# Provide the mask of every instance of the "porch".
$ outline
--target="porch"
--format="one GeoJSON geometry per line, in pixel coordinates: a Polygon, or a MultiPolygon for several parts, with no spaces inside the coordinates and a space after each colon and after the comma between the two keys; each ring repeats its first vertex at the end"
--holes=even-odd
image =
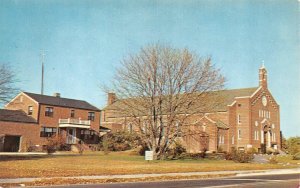
{"type": "Polygon", "coordinates": [[[70,118],[66,119],[59,119],[59,129],[60,135],[61,135],[66,138],[66,144],[92,144],[96,144],[98,140],[98,133],[92,129],[91,128],[91,121],[89,120],[73,119],[70,118]]]}

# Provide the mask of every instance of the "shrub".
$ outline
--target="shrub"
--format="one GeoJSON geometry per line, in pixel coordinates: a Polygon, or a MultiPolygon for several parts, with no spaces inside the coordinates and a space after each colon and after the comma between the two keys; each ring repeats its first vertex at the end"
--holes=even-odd
{"type": "Polygon", "coordinates": [[[145,151],[149,151],[150,149],[146,144],[142,144],[140,147],[139,152],[138,150],[139,155],[144,156],[145,156],[145,151]]]}
{"type": "Polygon", "coordinates": [[[179,142],[175,142],[173,147],[169,148],[167,152],[167,157],[170,158],[174,159],[179,158],[182,154],[186,152],[186,148],[179,142]]]}
{"type": "Polygon", "coordinates": [[[287,139],[286,143],[287,141],[287,150],[289,154],[294,155],[300,152],[300,137],[296,136],[298,137],[291,137],[288,139],[287,139]]]}
{"type": "Polygon", "coordinates": [[[225,159],[228,160],[232,160],[236,162],[243,163],[247,163],[253,160],[254,158],[254,154],[251,152],[237,151],[236,149],[232,149],[229,153],[225,154],[225,159]]]}
{"type": "Polygon", "coordinates": [[[248,153],[243,151],[239,151],[235,152],[235,153],[233,157],[233,161],[241,163],[247,163],[253,160],[254,159],[254,155],[252,153],[248,153]]]}
{"type": "Polygon", "coordinates": [[[100,138],[100,149],[107,153],[110,151],[122,151],[129,150],[135,148],[140,145],[141,145],[141,140],[138,135],[134,133],[130,133],[124,131],[120,132],[112,133],[108,133],[100,138]]]}
{"type": "Polygon", "coordinates": [[[179,157],[179,159],[198,159],[202,158],[202,154],[200,153],[182,153],[179,157]]]}
{"type": "Polygon", "coordinates": [[[59,150],[61,145],[65,144],[64,138],[63,140],[62,137],[58,136],[56,136],[54,135],[54,136],[47,138],[47,142],[45,148],[48,154],[54,153],[55,151],[59,150]]]}
{"type": "Polygon", "coordinates": [[[300,152],[298,153],[297,153],[293,156],[293,160],[300,160],[300,152]]]}
{"type": "Polygon", "coordinates": [[[71,151],[71,145],[70,144],[62,143],[61,145],[60,143],[58,150],[61,151],[71,151]]]}
{"type": "Polygon", "coordinates": [[[32,146],[28,146],[26,151],[29,152],[42,152],[43,148],[41,146],[31,145],[32,146]]]}
{"type": "Polygon", "coordinates": [[[203,151],[200,153],[202,158],[205,158],[207,154],[207,148],[203,148],[203,151]]]}
{"type": "Polygon", "coordinates": [[[258,153],[258,149],[253,147],[252,148],[248,148],[247,151],[247,153],[257,154],[258,153]]]}
{"type": "Polygon", "coordinates": [[[274,153],[276,151],[272,148],[267,148],[266,154],[268,154],[269,155],[274,153]]]}

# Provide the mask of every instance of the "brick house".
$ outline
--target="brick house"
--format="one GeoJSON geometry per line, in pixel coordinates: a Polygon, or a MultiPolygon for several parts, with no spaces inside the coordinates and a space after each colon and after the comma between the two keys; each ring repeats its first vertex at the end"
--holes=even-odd
{"type": "MultiPolygon", "coordinates": [[[[211,151],[223,150],[224,151],[230,151],[231,148],[235,148],[241,150],[246,150],[250,148],[254,148],[258,150],[258,152],[265,152],[267,148],[280,149],[281,145],[280,140],[280,119],[279,106],[269,90],[267,82],[267,71],[263,65],[259,70],[259,87],[237,89],[216,91],[225,100],[216,108],[206,112],[192,116],[190,120],[191,124],[189,127],[191,134],[180,138],[186,147],[188,152],[200,152],[205,148],[211,151]],[[197,125],[192,125],[192,122],[197,122],[197,125]]],[[[124,117],[117,112],[117,107],[121,105],[119,101],[114,93],[108,93],[108,104],[102,111],[101,125],[110,129],[113,131],[126,130],[134,130],[125,118],[129,117],[124,117]]]]}
{"type": "Polygon", "coordinates": [[[21,92],[5,106],[6,110],[1,110],[0,113],[4,111],[12,117],[5,121],[5,118],[0,119],[0,135],[13,135],[17,136],[15,143],[19,143],[19,151],[24,150],[24,147],[29,144],[34,145],[44,145],[49,137],[60,135],[64,138],[67,144],[76,144],[79,142],[86,144],[98,144],[100,123],[100,110],[94,106],[85,101],[65,98],[60,97],[60,94],[57,93],[53,96],[48,96],[25,92],[21,92]],[[17,112],[22,113],[22,117],[18,122],[14,122],[16,118],[15,113],[17,112]]]}

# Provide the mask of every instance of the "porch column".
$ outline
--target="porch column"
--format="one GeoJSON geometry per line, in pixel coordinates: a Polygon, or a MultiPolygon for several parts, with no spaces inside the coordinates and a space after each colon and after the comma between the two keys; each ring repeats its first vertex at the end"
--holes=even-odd
{"type": "Polygon", "coordinates": [[[265,131],[261,130],[261,144],[264,144],[264,132],[265,131]]]}
{"type": "Polygon", "coordinates": [[[268,131],[267,134],[267,147],[271,147],[271,138],[270,131],[268,131]]]}

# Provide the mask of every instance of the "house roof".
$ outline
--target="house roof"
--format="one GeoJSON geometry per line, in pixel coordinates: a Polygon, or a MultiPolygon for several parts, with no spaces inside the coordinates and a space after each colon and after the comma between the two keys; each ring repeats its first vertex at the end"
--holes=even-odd
{"type": "Polygon", "coordinates": [[[36,120],[33,118],[29,116],[24,112],[20,110],[14,110],[0,109],[0,121],[8,121],[17,122],[32,123],[36,123],[36,120]]]}
{"type": "MultiPolygon", "coordinates": [[[[205,111],[205,112],[209,112],[216,111],[223,112],[228,110],[228,105],[230,105],[234,102],[236,97],[244,97],[249,96],[249,97],[259,88],[257,87],[253,87],[251,88],[234,89],[228,90],[222,90],[210,92],[206,95],[204,99],[202,97],[201,100],[202,104],[204,100],[205,101],[213,101],[214,99],[213,95],[214,96],[218,95],[221,99],[222,97],[222,102],[214,107],[214,108],[209,111],[205,111]]],[[[125,103],[122,100],[130,100],[132,99],[123,99],[121,100],[117,100],[117,101],[110,105],[106,106],[103,110],[115,110],[120,109],[120,106],[125,103]]]]}
{"type": "Polygon", "coordinates": [[[101,111],[98,108],[85,101],[81,100],[71,99],[52,96],[43,95],[26,92],[23,92],[34,100],[41,104],[43,104],[57,106],[72,108],[82,109],[96,111],[101,111]]]}
{"type": "Polygon", "coordinates": [[[215,126],[216,124],[217,128],[222,129],[229,129],[229,126],[223,122],[219,120],[217,122],[216,120],[215,126]]]}

